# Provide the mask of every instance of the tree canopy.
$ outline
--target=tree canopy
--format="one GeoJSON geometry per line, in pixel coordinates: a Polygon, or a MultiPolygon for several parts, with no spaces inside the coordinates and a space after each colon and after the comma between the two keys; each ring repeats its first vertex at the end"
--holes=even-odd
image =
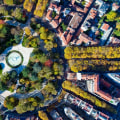
{"type": "Polygon", "coordinates": [[[113,11],[111,11],[105,16],[107,16],[107,20],[111,21],[115,21],[115,20],[117,16],[117,12],[113,11]]]}

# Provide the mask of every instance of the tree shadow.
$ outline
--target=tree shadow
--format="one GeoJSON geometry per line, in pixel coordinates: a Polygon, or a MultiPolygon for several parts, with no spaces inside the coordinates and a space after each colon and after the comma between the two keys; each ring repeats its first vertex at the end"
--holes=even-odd
{"type": "Polygon", "coordinates": [[[3,70],[5,68],[5,64],[4,63],[0,63],[0,64],[3,70]]]}
{"type": "Polygon", "coordinates": [[[22,65],[21,65],[18,67],[12,69],[15,70],[19,75],[21,73],[26,66],[22,65]]]}

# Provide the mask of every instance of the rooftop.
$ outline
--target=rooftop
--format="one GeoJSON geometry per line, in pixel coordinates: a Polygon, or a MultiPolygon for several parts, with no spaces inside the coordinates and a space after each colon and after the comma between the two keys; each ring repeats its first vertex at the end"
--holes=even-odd
{"type": "Polygon", "coordinates": [[[96,39],[94,40],[86,34],[85,33],[81,33],[79,36],[77,41],[76,42],[77,46],[78,45],[84,42],[85,44],[90,45],[95,45],[99,44],[99,41],[96,39]]]}
{"type": "Polygon", "coordinates": [[[119,9],[120,7],[117,3],[113,3],[112,6],[112,10],[115,11],[119,9]]]}
{"type": "Polygon", "coordinates": [[[106,23],[103,23],[101,27],[101,30],[106,31],[110,28],[110,25],[106,23]]]}
{"type": "Polygon", "coordinates": [[[72,81],[77,80],[81,80],[81,73],[67,73],[67,79],[70,80],[74,80],[72,81]]]}
{"type": "Polygon", "coordinates": [[[110,37],[110,40],[109,45],[116,45],[116,46],[120,45],[120,39],[119,39],[115,37],[110,37]]]}

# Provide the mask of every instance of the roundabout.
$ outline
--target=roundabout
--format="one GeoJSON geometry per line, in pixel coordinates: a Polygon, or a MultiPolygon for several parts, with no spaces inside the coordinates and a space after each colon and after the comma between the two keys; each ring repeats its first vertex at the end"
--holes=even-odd
{"type": "Polygon", "coordinates": [[[6,62],[9,66],[13,68],[17,67],[21,65],[23,61],[23,57],[21,53],[18,51],[13,51],[9,52],[6,58],[6,62]]]}

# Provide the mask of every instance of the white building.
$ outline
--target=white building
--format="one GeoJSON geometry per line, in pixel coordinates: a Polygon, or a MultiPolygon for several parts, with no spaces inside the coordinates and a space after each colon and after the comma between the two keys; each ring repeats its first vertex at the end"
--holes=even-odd
{"type": "Polygon", "coordinates": [[[110,6],[101,0],[96,0],[96,4],[99,5],[98,11],[99,13],[99,17],[101,17],[105,14],[109,7],[110,6]]]}

